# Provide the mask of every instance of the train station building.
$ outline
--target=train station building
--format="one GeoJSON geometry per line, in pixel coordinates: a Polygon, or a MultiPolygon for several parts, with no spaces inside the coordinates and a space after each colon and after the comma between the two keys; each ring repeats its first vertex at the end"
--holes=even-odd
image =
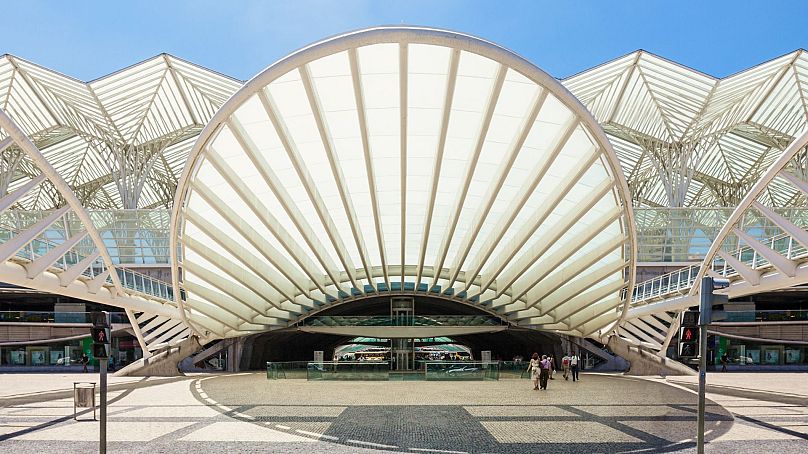
{"type": "Polygon", "coordinates": [[[433,360],[512,361],[539,351],[559,357],[575,351],[591,370],[686,373],[676,347],[682,311],[697,305],[703,276],[728,278],[730,303],[714,309],[719,316],[709,328],[710,359],[743,370],[808,368],[808,210],[808,92],[808,57],[802,49],[721,79],[640,50],[561,80],[498,44],[460,33],[421,27],[379,27],[337,35],[292,52],[245,83],[166,54],[85,83],[12,55],[0,56],[0,345],[0,371],[71,368],[88,348],[89,311],[106,310],[113,314],[113,364],[121,374],[165,374],[185,370],[250,370],[292,361],[379,361],[391,372],[418,372],[433,360]]]}

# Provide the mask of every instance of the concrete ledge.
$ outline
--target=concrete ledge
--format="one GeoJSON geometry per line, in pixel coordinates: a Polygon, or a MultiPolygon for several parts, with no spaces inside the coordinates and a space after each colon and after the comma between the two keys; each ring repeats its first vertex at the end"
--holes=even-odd
{"type": "Polygon", "coordinates": [[[647,352],[631,344],[615,335],[610,337],[607,345],[611,351],[627,360],[630,364],[629,369],[625,374],[632,375],[658,375],[662,376],[673,375],[697,375],[696,371],[676,361],[647,352]]]}
{"type": "Polygon", "coordinates": [[[201,346],[196,337],[192,336],[178,344],[154,354],[150,358],[145,358],[128,365],[114,374],[115,377],[128,376],[162,376],[167,377],[184,375],[179,369],[179,363],[188,357],[201,350],[201,346]]]}

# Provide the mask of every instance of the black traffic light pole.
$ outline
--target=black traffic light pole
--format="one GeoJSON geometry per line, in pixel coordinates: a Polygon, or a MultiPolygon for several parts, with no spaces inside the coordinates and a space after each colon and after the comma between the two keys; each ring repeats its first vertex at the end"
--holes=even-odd
{"type": "Polygon", "coordinates": [[[729,281],[726,279],[715,279],[711,277],[703,277],[700,289],[700,314],[698,323],[700,328],[699,345],[699,375],[698,418],[697,452],[700,454],[704,454],[705,410],[706,376],[707,360],[707,326],[712,322],[712,315],[713,305],[717,303],[722,304],[728,301],[728,296],[720,294],[716,295],[712,294],[714,290],[725,288],[729,286],[729,281]]]}
{"type": "Polygon", "coordinates": [[[90,330],[94,342],[93,347],[93,356],[99,361],[100,371],[100,421],[99,450],[100,454],[106,454],[107,410],[107,376],[108,360],[110,353],[110,336],[111,332],[108,314],[107,312],[93,312],[92,317],[93,328],[90,330]]]}
{"type": "Polygon", "coordinates": [[[704,454],[705,409],[706,378],[707,354],[707,326],[710,322],[704,319],[704,307],[711,306],[712,302],[713,278],[709,277],[704,277],[701,284],[700,299],[701,317],[699,317],[699,374],[698,397],[698,423],[697,450],[698,454],[704,454]]]}

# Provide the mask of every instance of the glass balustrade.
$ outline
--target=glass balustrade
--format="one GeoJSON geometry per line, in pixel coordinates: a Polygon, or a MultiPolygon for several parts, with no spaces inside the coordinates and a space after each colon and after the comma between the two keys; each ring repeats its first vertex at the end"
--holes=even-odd
{"type": "MultiPolygon", "coordinates": [[[[173,288],[171,284],[147,275],[124,268],[115,267],[116,271],[123,287],[140,293],[173,302],[173,288]]],[[[70,231],[71,219],[75,217],[73,213],[69,213],[64,219],[56,222],[63,224],[62,229],[54,228],[45,231],[42,235],[23,246],[15,255],[19,258],[29,261],[33,261],[58,247],[69,236],[63,232],[70,231]]],[[[89,237],[85,237],[50,266],[65,270],[79,263],[87,257],[96,253],[96,248],[89,237]],[[85,254],[79,254],[80,250],[84,250],[85,254]]],[[[102,258],[98,257],[81,273],[92,280],[107,273],[107,267],[102,258]]],[[[7,218],[0,218],[0,244],[13,238],[22,232],[12,227],[7,218]]],[[[80,224],[71,228],[76,232],[80,231],[80,224]]],[[[106,282],[111,284],[113,279],[107,275],[106,282]]],[[[24,222],[16,222],[17,227],[27,224],[24,222]]]]}
{"type": "Polygon", "coordinates": [[[307,379],[308,373],[308,367],[309,361],[289,361],[287,362],[267,362],[267,379],[307,379]]]}
{"type": "MultiPolygon", "coordinates": [[[[693,286],[700,269],[701,264],[695,264],[636,284],[632,294],[632,303],[641,303],[653,298],[660,298],[687,291],[693,286]]],[[[769,248],[786,258],[794,260],[808,257],[808,250],[787,234],[780,234],[760,241],[760,242],[769,248]]],[[[769,261],[750,246],[746,245],[727,253],[751,269],[760,269],[769,266],[769,261]]],[[[711,265],[711,269],[721,276],[729,277],[739,274],[722,256],[716,255],[711,265]]]]}
{"type": "Polygon", "coordinates": [[[499,364],[496,362],[489,362],[485,363],[481,362],[459,361],[428,361],[423,363],[425,380],[430,381],[469,381],[498,380],[500,375],[499,364]]]}
{"type": "Polygon", "coordinates": [[[530,363],[523,361],[501,361],[499,364],[499,377],[505,379],[530,379],[530,374],[527,369],[530,363]]]}
{"type": "MultiPolygon", "coordinates": [[[[306,379],[310,381],[364,381],[381,381],[398,379],[399,372],[390,370],[390,363],[386,361],[325,361],[321,362],[303,361],[287,361],[283,362],[266,362],[267,380],[290,379],[306,379]]],[[[407,380],[444,381],[487,381],[503,379],[528,379],[527,362],[501,361],[482,362],[478,361],[434,361],[418,360],[416,370],[406,371],[407,380]]]]}
{"type": "MultiPolygon", "coordinates": [[[[761,322],[784,321],[793,321],[797,322],[804,321],[808,321],[808,310],[728,310],[724,312],[727,317],[719,322],[761,322]]],[[[720,315],[722,312],[715,312],[716,315],[720,315]]]]}
{"type": "Polygon", "coordinates": [[[312,381],[325,381],[329,380],[342,381],[352,381],[356,380],[367,381],[372,381],[389,380],[390,366],[388,362],[384,361],[367,361],[347,362],[343,361],[339,362],[329,361],[331,362],[309,362],[307,365],[307,380],[312,381]]]}

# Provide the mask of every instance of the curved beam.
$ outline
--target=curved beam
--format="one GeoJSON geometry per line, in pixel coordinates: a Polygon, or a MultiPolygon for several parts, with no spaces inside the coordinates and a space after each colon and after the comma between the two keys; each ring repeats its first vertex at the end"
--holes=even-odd
{"type": "MultiPolygon", "coordinates": [[[[803,148],[808,144],[808,130],[793,141],[781,155],[769,168],[760,179],[751,189],[731,214],[706,253],[698,274],[694,282],[700,282],[709,268],[715,256],[727,237],[733,230],[743,214],[753,203],[775,177],[781,174],[787,179],[790,174],[782,172],[792,158],[803,148]]],[[[700,285],[694,285],[690,290],[689,295],[698,295],[700,285]]]]}
{"type": "MultiPolygon", "coordinates": [[[[1,108],[0,111],[0,125],[14,141],[28,156],[60,193],[72,210],[81,221],[88,234],[92,239],[95,246],[99,251],[106,267],[112,271],[116,268],[104,244],[103,239],[91,219],[88,213],[69,186],[28,137],[1,108]]],[[[124,293],[123,288],[117,274],[113,272],[111,278],[116,290],[120,294],[124,293]]]]}

